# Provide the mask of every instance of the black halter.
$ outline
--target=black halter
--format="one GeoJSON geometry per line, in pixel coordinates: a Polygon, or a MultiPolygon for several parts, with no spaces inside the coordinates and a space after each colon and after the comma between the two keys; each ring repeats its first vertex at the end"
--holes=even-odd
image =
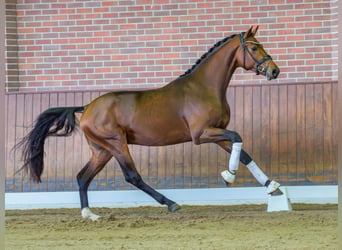
{"type": "Polygon", "coordinates": [[[268,60],[272,60],[272,57],[269,55],[268,54],[261,59],[259,61],[255,59],[251,52],[247,49],[246,43],[251,43],[259,45],[260,43],[252,41],[245,41],[244,37],[243,39],[243,34],[245,33],[240,33],[240,42],[243,48],[244,52],[244,67],[245,65],[245,52],[246,50],[252,59],[253,59],[256,64],[256,73],[258,76],[261,72],[262,73],[266,74],[269,64],[269,62],[266,66],[263,66],[264,62],[268,60]]]}

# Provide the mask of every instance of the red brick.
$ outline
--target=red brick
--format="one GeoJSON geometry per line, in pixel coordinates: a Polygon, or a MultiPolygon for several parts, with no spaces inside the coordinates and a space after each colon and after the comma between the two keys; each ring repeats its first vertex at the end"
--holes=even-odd
{"type": "Polygon", "coordinates": [[[109,68],[95,68],[95,72],[98,73],[102,73],[111,72],[111,69],[109,68]]]}
{"type": "Polygon", "coordinates": [[[65,14],[63,15],[74,14],[75,13],[75,9],[60,9],[59,12],[59,14],[65,14]]]}
{"type": "Polygon", "coordinates": [[[321,22],[314,21],[316,22],[309,22],[305,23],[305,27],[319,27],[323,26],[323,23],[321,22]]]}

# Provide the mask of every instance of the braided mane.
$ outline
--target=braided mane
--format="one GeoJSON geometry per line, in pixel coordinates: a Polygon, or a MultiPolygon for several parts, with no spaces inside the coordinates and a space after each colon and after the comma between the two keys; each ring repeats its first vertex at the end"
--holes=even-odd
{"type": "Polygon", "coordinates": [[[196,61],[194,65],[183,74],[178,77],[182,77],[186,76],[192,72],[197,66],[198,65],[205,59],[217,48],[224,43],[233,39],[236,35],[237,34],[235,34],[221,40],[216,43],[204,54],[196,61]]]}

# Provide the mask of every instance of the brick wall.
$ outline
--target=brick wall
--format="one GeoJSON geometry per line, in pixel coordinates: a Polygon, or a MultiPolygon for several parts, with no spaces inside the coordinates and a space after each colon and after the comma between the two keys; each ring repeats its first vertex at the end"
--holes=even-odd
{"type": "MultiPolygon", "coordinates": [[[[251,25],[260,25],[259,39],[283,71],[277,81],[283,83],[325,81],[337,80],[337,1],[283,0],[248,0],[238,1],[216,0],[134,0],[107,1],[101,0],[94,1],[60,0],[17,0],[17,33],[19,82],[8,81],[7,85],[8,91],[17,90],[18,84],[21,91],[42,91],[92,89],[124,89],[157,87],[164,85],[184,72],[204,53],[216,42],[229,35],[247,30],[251,25]]],[[[265,78],[251,73],[247,74],[239,69],[232,80],[232,84],[265,83],[265,78]]],[[[8,65],[8,74],[10,74],[10,63],[8,65]]]]}

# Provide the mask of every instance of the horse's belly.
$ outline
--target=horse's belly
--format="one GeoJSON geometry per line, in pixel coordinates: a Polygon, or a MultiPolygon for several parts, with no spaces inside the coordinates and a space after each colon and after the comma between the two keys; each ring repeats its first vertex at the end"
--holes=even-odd
{"type": "Polygon", "coordinates": [[[166,124],[154,123],[153,124],[152,120],[150,124],[143,124],[141,123],[133,128],[126,130],[128,142],[130,144],[134,144],[150,146],[159,146],[175,144],[184,142],[191,141],[191,137],[187,127],[182,124],[174,124],[174,122],[170,122],[166,124]]]}

